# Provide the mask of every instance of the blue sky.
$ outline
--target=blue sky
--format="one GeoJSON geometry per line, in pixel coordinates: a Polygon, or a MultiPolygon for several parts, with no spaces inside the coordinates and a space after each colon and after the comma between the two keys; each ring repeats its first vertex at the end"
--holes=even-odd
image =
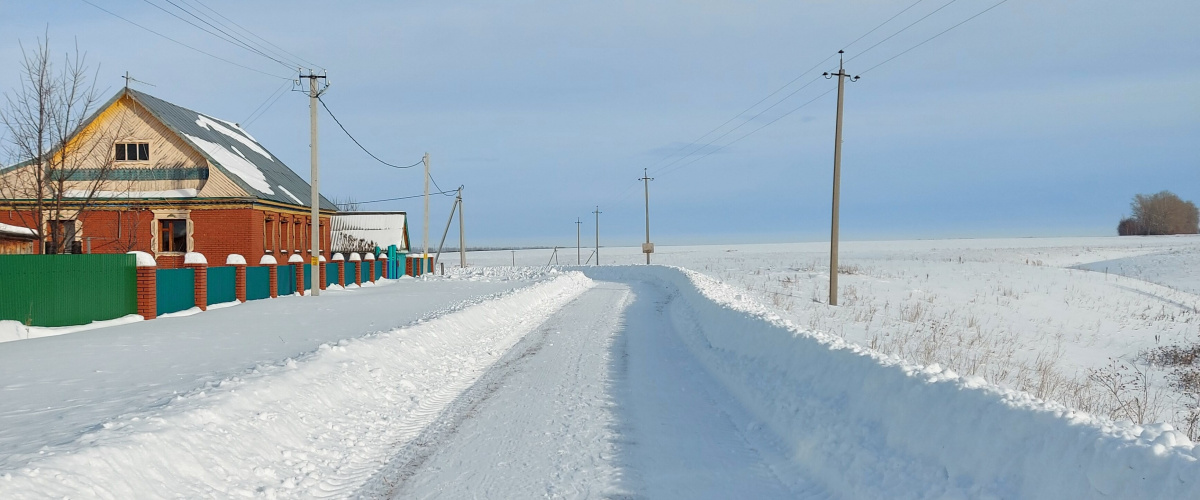
{"type": "MultiPolygon", "coordinates": [[[[407,166],[429,151],[436,180],[445,188],[464,184],[468,245],[574,244],[575,217],[584,219],[585,246],[591,239],[594,207],[600,204],[602,243],[635,245],[643,236],[642,168],[650,168],[652,236],[659,245],[728,242],[814,241],[828,239],[835,103],[833,92],[747,137],[740,137],[836,86],[823,78],[712,144],[732,144],[703,158],[670,156],[697,147],[748,119],[772,99],[689,148],[690,143],[797,77],[777,98],[792,92],[837,62],[804,71],[846,47],[850,73],[867,72],[847,89],[842,185],[842,239],[866,239],[1113,234],[1133,195],[1166,189],[1200,202],[1200,30],[1200,3],[1192,1],[1013,0],[879,67],[874,66],[996,3],[989,0],[926,0],[855,44],[849,43],[916,0],[851,0],[728,2],[641,1],[381,2],[202,2],[329,73],[328,105],[357,138],[385,160],[407,166]],[[945,4],[939,11],[876,47],[871,46],[945,4]]],[[[154,86],[140,90],[207,114],[241,123],[286,80],[240,68],[181,47],[77,0],[5,3],[0,25],[0,58],[9,68],[48,29],[53,50],[64,52],[78,40],[107,94],[118,91],[125,71],[154,86]]],[[[420,171],[385,168],[363,154],[321,113],[322,192],[331,197],[371,200],[421,193],[420,171]]],[[[151,5],[174,9],[167,1],[89,0],[132,20],[223,58],[286,78],[296,72],[188,26],[151,5]]],[[[246,129],[305,178],[308,174],[308,108],[302,93],[287,93],[246,129]]],[[[367,205],[369,209],[409,211],[413,238],[420,240],[420,199],[367,205]]],[[[430,207],[434,237],[439,235],[453,200],[440,197],[430,207]]],[[[16,73],[0,73],[0,89],[16,86],[16,73]]]]}

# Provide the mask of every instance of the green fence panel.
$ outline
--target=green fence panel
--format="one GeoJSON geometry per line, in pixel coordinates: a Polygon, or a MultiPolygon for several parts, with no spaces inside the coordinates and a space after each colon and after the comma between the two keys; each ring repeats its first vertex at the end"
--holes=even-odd
{"type": "Polygon", "coordinates": [[[377,263],[374,267],[375,271],[375,279],[378,280],[382,278],[383,274],[383,269],[387,262],[386,260],[377,263]]]}
{"type": "Polygon", "coordinates": [[[209,267],[207,270],[207,304],[211,305],[214,304],[232,302],[236,300],[236,267],[209,267]]]}
{"type": "Polygon", "coordinates": [[[277,292],[279,296],[293,295],[296,291],[295,276],[295,271],[292,265],[282,265],[277,267],[277,292]]]}
{"type": "Polygon", "coordinates": [[[34,326],[61,326],[83,324],[137,313],[136,288],[136,259],[133,255],[119,254],[87,255],[0,255],[0,319],[17,321],[34,326]]]}
{"type": "Polygon", "coordinates": [[[247,300],[255,300],[270,298],[270,279],[268,267],[246,267],[246,292],[247,300]]]}
{"type": "Polygon", "coordinates": [[[353,284],[355,281],[354,277],[358,271],[359,265],[358,267],[359,262],[353,261],[346,261],[345,264],[345,279],[347,285],[353,284]]]}
{"type": "Polygon", "coordinates": [[[156,292],[157,314],[161,315],[185,310],[195,306],[194,275],[194,270],[189,268],[181,269],[156,269],[156,292]]]}
{"type": "Polygon", "coordinates": [[[337,274],[338,267],[336,263],[327,263],[326,268],[327,286],[330,285],[338,284],[338,272],[337,274]]]}
{"type": "Polygon", "coordinates": [[[362,262],[359,267],[360,267],[361,282],[365,283],[370,281],[369,275],[370,276],[371,265],[367,262],[362,262]]]}
{"type": "Polygon", "coordinates": [[[310,284],[311,266],[310,264],[303,264],[303,274],[302,283],[297,284],[297,288],[305,290],[310,290],[311,288],[310,284]]]}

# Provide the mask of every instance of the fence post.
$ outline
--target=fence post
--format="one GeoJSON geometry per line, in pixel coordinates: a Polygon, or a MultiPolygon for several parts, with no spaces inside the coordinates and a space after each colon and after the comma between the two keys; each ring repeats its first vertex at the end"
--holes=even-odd
{"type": "Polygon", "coordinates": [[[195,252],[187,252],[184,258],[184,267],[189,268],[193,270],[194,296],[194,305],[204,312],[207,308],[207,263],[206,258],[202,254],[195,252]]]}
{"type": "Polygon", "coordinates": [[[137,313],[147,320],[157,318],[157,304],[156,300],[157,294],[156,278],[157,266],[154,257],[147,253],[138,251],[127,252],[136,256],[136,275],[137,313]]]}
{"type": "Polygon", "coordinates": [[[266,265],[269,270],[269,285],[270,297],[274,298],[278,297],[278,287],[277,262],[273,255],[264,255],[260,260],[260,266],[266,265]]]}
{"type": "Polygon", "coordinates": [[[246,302],[247,298],[246,289],[246,262],[243,256],[236,254],[230,254],[227,258],[226,265],[235,267],[235,298],[241,302],[246,302]]]}
{"type": "Polygon", "coordinates": [[[319,286],[321,290],[325,290],[327,287],[327,266],[325,256],[320,254],[319,259],[319,266],[318,274],[319,286]]]}
{"type": "Polygon", "coordinates": [[[356,285],[361,287],[362,261],[360,254],[356,252],[351,252],[349,260],[351,262],[357,262],[356,267],[354,274],[354,282],[356,285]]]}
{"type": "Polygon", "coordinates": [[[332,260],[337,264],[338,274],[338,283],[341,287],[345,288],[345,265],[344,256],[340,253],[336,253],[332,256],[332,260]]]}
{"type": "Polygon", "coordinates": [[[368,278],[371,283],[375,283],[375,270],[376,258],[372,252],[368,252],[363,256],[364,260],[364,264],[369,261],[368,274],[368,278]]]}
{"type": "Polygon", "coordinates": [[[304,295],[304,258],[299,254],[293,254],[289,259],[288,263],[293,266],[296,281],[295,284],[295,291],[302,296],[304,295]]]}
{"type": "Polygon", "coordinates": [[[388,257],[386,253],[381,253],[378,258],[382,267],[382,277],[386,279],[393,279],[389,275],[388,257]]]}

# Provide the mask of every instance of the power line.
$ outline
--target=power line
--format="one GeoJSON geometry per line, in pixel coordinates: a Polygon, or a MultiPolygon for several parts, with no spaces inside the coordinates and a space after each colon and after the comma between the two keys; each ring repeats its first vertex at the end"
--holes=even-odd
{"type": "MultiPolygon", "coordinates": [[[[420,194],[416,195],[391,198],[365,201],[348,202],[342,205],[364,204],[377,203],[383,202],[404,200],[424,197],[424,194],[420,194]]],[[[451,196],[458,191],[442,191],[444,192],[432,193],[430,194],[450,194],[451,196]]]]}
{"type": "Polygon", "coordinates": [[[901,29],[879,41],[854,56],[847,59],[846,62],[850,62],[854,60],[885,42],[902,33],[917,24],[947,7],[958,0],[949,0],[948,2],[939,7],[901,29]]]}
{"type": "MultiPolygon", "coordinates": [[[[270,59],[290,69],[292,66],[247,45],[243,42],[232,37],[226,38],[208,29],[178,15],[157,4],[147,0],[142,0],[146,3],[172,16],[217,38],[241,48],[270,59]]],[[[164,0],[193,17],[198,17],[169,0],[164,0]]]]}
{"type": "MultiPolygon", "coordinates": [[[[435,187],[439,190],[439,193],[435,193],[438,194],[453,193],[457,191],[448,191],[442,190],[435,180],[433,179],[432,174],[429,175],[430,179],[433,183],[435,187]]],[[[462,187],[461,185],[460,188],[462,187]]]]}
{"type": "Polygon", "coordinates": [[[293,84],[293,82],[289,81],[283,84],[256,108],[255,109],[242,123],[247,126],[252,123],[267,112],[286,92],[287,88],[293,84]]]}
{"type": "Polygon", "coordinates": [[[707,153],[703,156],[697,158],[687,163],[670,170],[661,172],[659,175],[665,175],[683,168],[725,148],[730,146],[771,125],[783,118],[789,115],[831,93],[835,89],[829,89],[810,100],[796,107],[742,136],[707,153]]]}
{"type": "Polygon", "coordinates": [[[852,46],[856,43],[877,30],[924,1],[925,0],[918,0],[907,7],[862,35],[842,48],[845,50],[852,46]]]}
{"type": "Polygon", "coordinates": [[[1001,0],[984,10],[921,42],[859,73],[864,74],[897,58],[927,43],[972,20],[982,15],[1007,2],[1009,0],[1001,0]]]}
{"type": "Polygon", "coordinates": [[[351,134],[349,132],[340,121],[332,112],[321,98],[318,96],[318,100],[327,112],[334,120],[348,137],[361,149],[378,162],[393,168],[402,169],[412,168],[423,164],[423,160],[407,166],[401,166],[392,164],[382,160],[368,150],[351,134]]]}
{"type": "Polygon", "coordinates": [[[123,17],[88,0],[79,0],[82,2],[92,6],[106,13],[160,37],[194,51],[235,66],[268,76],[285,80],[291,80],[291,78],[281,76],[237,63],[189,45],[123,17]]]}
{"type": "MultiPolygon", "coordinates": [[[[211,12],[217,16],[229,22],[251,36],[261,41],[296,60],[305,63],[309,68],[324,69],[319,65],[317,65],[298,56],[256,34],[252,31],[242,26],[236,22],[198,0],[191,0],[193,1],[211,12]]],[[[181,0],[186,3],[188,0],[181,0]]]]}

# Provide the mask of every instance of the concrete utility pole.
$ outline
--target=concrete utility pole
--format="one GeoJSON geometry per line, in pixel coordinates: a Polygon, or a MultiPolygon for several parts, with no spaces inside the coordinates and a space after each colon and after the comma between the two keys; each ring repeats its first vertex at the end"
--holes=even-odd
{"type": "MultiPolygon", "coordinates": [[[[829,305],[837,306],[838,266],[839,209],[840,193],[840,169],[842,136],[844,83],[846,78],[851,76],[844,71],[842,56],[845,50],[839,50],[839,69],[838,73],[831,75],[827,72],[823,75],[828,79],[836,76],[838,80],[837,113],[836,118],[834,164],[832,210],[829,305]]],[[[860,76],[853,76],[849,79],[856,82],[860,76]]]]}
{"type": "Polygon", "coordinates": [[[460,224],[459,240],[460,256],[460,267],[465,268],[466,266],[466,261],[465,238],[463,215],[462,188],[460,185],[457,196],[456,201],[458,208],[458,216],[460,224]]]}
{"type": "Polygon", "coordinates": [[[646,264],[650,265],[650,255],[654,252],[654,247],[650,240],[649,215],[648,192],[648,182],[655,179],[648,177],[648,173],[645,167],[643,178],[638,179],[644,181],[645,189],[645,204],[646,226],[646,241],[642,249],[646,256],[646,264]]]}
{"type": "MultiPolygon", "coordinates": [[[[424,212],[423,235],[423,258],[428,258],[429,252],[428,235],[429,237],[429,198],[430,166],[429,155],[427,151],[423,157],[424,171],[424,212]]],[[[422,266],[424,265],[424,261],[422,261],[422,266]]]]}
{"type": "Polygon", "coordinates": [[[321,250],[319,202],[318,133],[317,108],[320,95],[324,92],[327,85],[323,88],[319,88],[318,79],[325,79],[326,75],[316,75],[310,71],[308,75],[300,74],[300,79],[309,79],[310,115],[310,133],[311,193],[311,229],[310,276],[309,283],[311,296],[319,296],[320,292],[319,280],[320,274],[319,270],[321,250]]]}
{"type": "Polygon", "coordinates": [[[595,241],[596,247],[595,251],[596,261],[596,266],[600,265],[599,246],[599,231],[598,224],[599,216],[602,212],[599,211],[598,206],[596,206],[596,210],[594,212],[596,219],[596,237],[595,241]]]}
{"type": "Polygon", "coordinates": [[[581,260],[581,241],[580,234],[581,220],[577,216],[576,226],[577,224],[577,265],[581,265],[582,261],[581,260]]]}

